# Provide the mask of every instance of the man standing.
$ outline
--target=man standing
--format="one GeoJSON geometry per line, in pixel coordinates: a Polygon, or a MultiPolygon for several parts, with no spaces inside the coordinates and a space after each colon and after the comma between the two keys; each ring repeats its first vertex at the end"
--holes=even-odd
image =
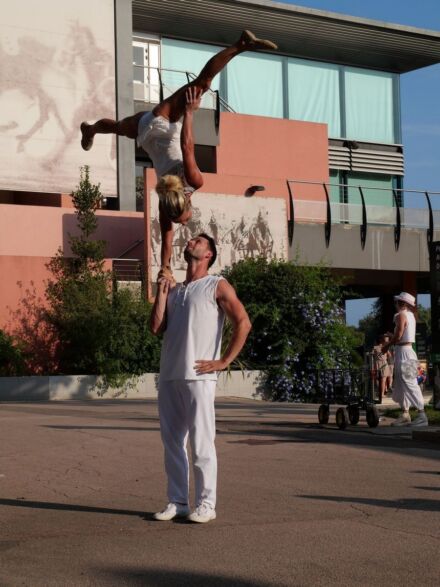
{"type": "Polygon", "coordinates": [[[202,523],[215,519],[217,468],[215,445],[215,420],[214,403],[217,373],[227,367],[241,351],[251,328],[249,318],[233,287],[222,277],[208,275],[208,270],[215,261],[217,255],[215,242],[213,238],[203,233],[189,241],[183,254],[187,264],[186,282],[170,288],[171,280],[165,273],[158,281],[158,290],[152,312],[150,328],[154,334],[165,333],[162,346],[159,385],[159,410],[161,433],[165,455],[165,467],[168,479],[168,505],[163,511],[154,515],[155,519],[164,521],[187,516],[190,521],[202,523]],[[189,506],[189,468],[186,447],[188,436],[191,444],[194,472],[196,509],[190,514],[189,506]],[[227,349],[221,357],[221,340],[225,314],[232,324],[233,332],[227,349]]]}

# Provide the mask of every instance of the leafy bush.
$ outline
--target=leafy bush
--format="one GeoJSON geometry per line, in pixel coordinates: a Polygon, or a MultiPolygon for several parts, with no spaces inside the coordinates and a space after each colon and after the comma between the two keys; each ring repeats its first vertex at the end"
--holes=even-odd
{"type": "Polygon", "coordinates": [[[121,386],[135,375],[158,370],[160,349],[160,341],[151,334],[148,327],[151,305],[140,296],[127,289],[118,289],[113,281],[113,274],[104,268],[105,242],[91,238],[97,227],[96,209],[99,208],[102,197],[98,185],[92,185],[89,178],[89,168],[81,169],[81,179],[78,189],[72,194],[78,220],[80,236],[69,235],[69,242],[74,258],[66,258],[61,248],[49,264],[52,276],[48,283],[46,293],[49,305],[44,317],[55,333],[56,343],[57,372],[68,374],[94,374],[103,376],[104,389],[110,386],[121,386]]]}
{"type": "Polygon", "coordinates": [[[361,364],[361,358],[353,351],[360,344],[359,335],[354,329],[345,325],[342,308],[341,285],[332,275],[328,268],[321,266],[299,266],[295,263],[276,260],[268,261],[263,258],[244,260],[225,270],[223,274],[234,287],[249,313],[253,327],[242,355],[243,361],[251,368],[263,370],[263,385],[268,398],[279,401],[312,401],[315,392],[314,373],[317,369],[344,368],[361,364]]]}
{"type": "Polygon", "coordinates": [[[23,349],[19,342],[0,329],[0,376],[18,376],[26,374],[26,363],[23,349]]]}

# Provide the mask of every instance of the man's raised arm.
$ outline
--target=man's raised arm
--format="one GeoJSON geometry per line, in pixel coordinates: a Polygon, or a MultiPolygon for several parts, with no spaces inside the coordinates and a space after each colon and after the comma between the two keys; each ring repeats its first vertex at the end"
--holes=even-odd
{"type": "Polygon", "coordinates": [[[166,328],[166,306],[170,285],[170,281],[164,277],[163,277],[158,280],[158,287],[150,318],[150,330],[155,335],[162,333],[166,328]]]}

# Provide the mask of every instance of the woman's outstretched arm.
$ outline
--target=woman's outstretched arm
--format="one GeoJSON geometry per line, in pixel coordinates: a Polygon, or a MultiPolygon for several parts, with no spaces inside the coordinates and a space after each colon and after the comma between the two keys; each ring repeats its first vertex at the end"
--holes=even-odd
{"type": "Polygon", "coordinates": [[[199,108],[202,95],[202,89],[195,87],[188,87],[186,91],[186,103],[181,134],[181,146],[183,158],[183,165],[185,178],[188,184],[196,190],[200,188],[203,184],[203,178],[196,161],[194,149],[193,126],[193,112],[199,108]]]}

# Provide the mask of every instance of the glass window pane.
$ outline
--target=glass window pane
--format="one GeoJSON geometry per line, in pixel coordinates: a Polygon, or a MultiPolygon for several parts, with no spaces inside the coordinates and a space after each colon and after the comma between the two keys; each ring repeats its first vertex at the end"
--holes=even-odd
{"type": "Polygon", "coordinates": [[[331,202],[335,202],[339,203],[341,200],[341,189],[339,185],[341,182],[340,178],[340,174],[338,170],[330,170],[330,175],[329,180],[330,178],[329,197],[331,202]]]}
{"type": "Polygon", "coordinates": [[[324,123],[328,124],[328,136],[336,138],[341,137],[340,110],[339,73],[339,66],[310,61],[288,58],[288,67],[289,118],[299,120],[324,123]]]}
{"type": "Polygon", "coordinates": [[[366,205],[374,205],[392,207],[394,203],[392,191],[393,185],[393,176],[389,175],[384,175],[364,173],[354,173],[352,172],[348,174],[347,181],[347,186],[354,186],[348,188],[348,195],[349,203],[361,204],[361,200],[358,186],[362,187],[366,205]]]}
{"type": "Polygon", "coordinates": [[[144,82],[144,71],[143,67],[137,67],[140,66],[144,66],[144,47],[137,46],[133,46],[133,56],[134,74],[133,72],[134,77],[134,81],[144,82]]]}
{"type": "MultiPolygon", "coordinates": [[[[185,72],[189,72],[195,75],[198,75],[207,61],[222,48],[213,45],[209,45],[172,39],[162,38],[162,48],[161,57],[163,70],[178,70],[178,72],[163,71],[162,76],[163,82],[166,87],[165,96],[169,95],[180,87],[187,83],[187,78],[185,72]]],[[[213,79],[211,89],[215,90],[219,89],[220,74],[213,79]]],[[[202,106],[205,105],[205,97],[202,106]]]]}
{"type": "Polygon", "coordinates": [[[394,127],[393,74],[347,67],[345,73],[346,132],[347,138],[375,142],[394,143],[394,127]]]}
{"type": "Polygon", "coordinates": [[[347,182],[348,186],[348,221],[355,223],[360,223],[362,218],[361,207],[361,199],[358,187],[361,185],[367,209],[367,222],[370,224],[393,224],[395,221],[395,211],[393,208],[394,203],[392,191],[393,185],[393,176],[389,175],[384,175],[364,173],[354,173],[352,172],[348,174],[347,182]]]}
{"type": "Polygon", "coordinates": [[[227,66],[227,100],[231,107],[239,113],[283,118],[283,97],[282,58],[277,56],[256,54],[243,54],[233,59],[227,66]]]}

